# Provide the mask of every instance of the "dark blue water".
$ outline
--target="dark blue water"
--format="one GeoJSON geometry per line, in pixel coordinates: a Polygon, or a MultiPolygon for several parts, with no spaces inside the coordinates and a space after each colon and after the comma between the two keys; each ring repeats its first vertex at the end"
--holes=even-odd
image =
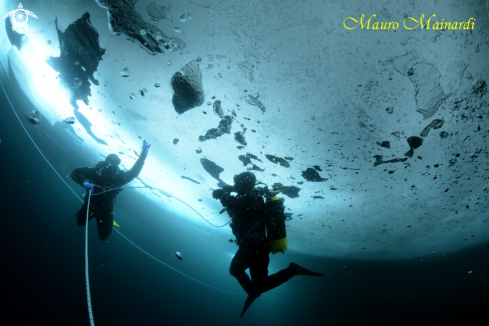
{"type": "MultiPolygon", "coordinates": [[[[105,242],[98,240],[95,223],[89,223],[89,255],[92,302],[96,325],[367,325],[434,325],[444,323],[470,325],[487,325],[489,312],[489,245],[442,257],[404,262],[363,262],[314,258],[289,252],[273,256],[270,268],[273,273],[294,261],[311,269],[329,274],[325,278],[297,277],[258,298],[243,318],[239,318],[245,296],[238,284],[228,273],[231,255],[238,248],[223,235],[173,215],[156,206],[132,189],[127,189],[120,194],[115,205],[115,219],[121,226],[120,231],[144,250],[171,266],[192,277],[216,287],[239,294],[229,294],[204,286],[177,273],[148,257],[115,232],[105,242]],[[181,262],[173,254],[179,250],[185,258],[181,262]]],[[[0,96],[0,150],[1,192],[0,197],[1,285],[2,304],[0,310],[1,325],[89,325],[84,273],[84,228],[77,227],[74,214],[80,207],[81,188],[66,177],[68,171],[61,174],[78,196],[74,195],[52,170],[32,144],[8,105],[2,92],[0,96]]],[[[70,169],[89,165],[79,150],[64,148],[63,162],[70,169]]],[[[51,164],[60,172],[64,169],[25,118],[24,124],[51,164]]]]}

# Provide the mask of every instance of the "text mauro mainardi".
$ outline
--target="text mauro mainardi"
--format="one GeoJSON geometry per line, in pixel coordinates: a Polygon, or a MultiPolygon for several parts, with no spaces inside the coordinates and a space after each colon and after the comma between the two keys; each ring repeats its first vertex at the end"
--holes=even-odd
{"type": "MultiPolygon", "coordinates": [[[[434,14],[426,20],[423,13],[418,20],[412,17],[406,17],[402,23],[405,29],[412,30],[419,28],[419,29],[446,30],[465,30],[474,29],[475,19],[471,17],[467,21],[459,22],[449,22],[441,21],[432,22],[432,18],[436,18],[436,14],[434,14]]],[[[399,22],[392,21],[388,22],[371,21],[373,17],[377,17],[374,13],[367,21],[364,14],[362,14],[359,20],[352,17],[344,18],[343,25],[347,30],[352,30],[357,28],[371,30],[394,30],[398,29],[400,25],[399,22]]]]}

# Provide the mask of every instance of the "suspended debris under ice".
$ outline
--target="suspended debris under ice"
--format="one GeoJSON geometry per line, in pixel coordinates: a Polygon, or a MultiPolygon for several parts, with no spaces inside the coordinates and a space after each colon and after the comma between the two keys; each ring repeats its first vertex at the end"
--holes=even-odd
{"type": "Polygon", "coordinates": [[[183,260],[183,258],[182,254],[178,251],[176,252],[175,253],[176,257],[180,260],[183,260]]]}
{"type": "Polygon", "coordinates": [[[65,122],[70,124],[74,124],[75,122],[75,118],[73,117],[69,117],[63,120],[65,121],[65,122]]]}
{"type": "Polygon", "coordinates": [[[128,68],[124,68],[119,72],[120,76],[125,77],[129,77],[129,72],[128,68]]]}
{"type": "Polygon", "coordinates": [[[30,113],[28,113],[26,114],[28,119],[34,124],[38,124],[39,122],[40,112],[36,110],[35,110],[30,113]]]}

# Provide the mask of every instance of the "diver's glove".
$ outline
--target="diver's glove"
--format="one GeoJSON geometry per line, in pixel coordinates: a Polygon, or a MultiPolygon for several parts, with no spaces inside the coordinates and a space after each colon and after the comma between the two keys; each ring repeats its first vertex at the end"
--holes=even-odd
{"type": "Polygon", "coordinates": [[[278,252],[286,253],[284,252],[286,251],[288,242],[287,241],[287,237],[284,238],[276,240],[270,240],[270,251],[274,254],[278,252]]]}
{"type": "Polygon", "coordinates": [[[94,193],[92,192],[94,192],[94,188],[92,184],[86,181],[85,180],[82,184],[84,188],[85,187],[87,191],[88,192],[94,193]]]}
{"type": "Polygon", "coordinates": [[[144,140],[143,143],[142,153],[141,155],[145,157],[147,157],[149,150],[149,149],[151,145],[146,142],[146,140],[144,140]]]}
{"type": "Polygon", "coordinates": [[[213,191],[212,195],[214,199],[221,199],[221,197],[227,192],[223,189],[217,189],[213,191]]]}

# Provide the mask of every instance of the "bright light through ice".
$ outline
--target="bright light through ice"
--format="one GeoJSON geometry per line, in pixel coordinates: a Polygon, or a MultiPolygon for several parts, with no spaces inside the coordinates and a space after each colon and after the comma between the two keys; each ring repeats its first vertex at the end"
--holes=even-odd
{"type": "Polygon", "coordinates": [[[73,115],[73,109],[69,102],[67,92],[59,83],[58,73],[54,70],[37,54],[35,49],[30,41],[26,36],[22,36],[22,40],[20,50],[15,46],[10,49],[8,56],[10,66],[18,82],[24,93],[29,95],[29,97],[32,102],[46,119],[52,124],[73,115]]]}

